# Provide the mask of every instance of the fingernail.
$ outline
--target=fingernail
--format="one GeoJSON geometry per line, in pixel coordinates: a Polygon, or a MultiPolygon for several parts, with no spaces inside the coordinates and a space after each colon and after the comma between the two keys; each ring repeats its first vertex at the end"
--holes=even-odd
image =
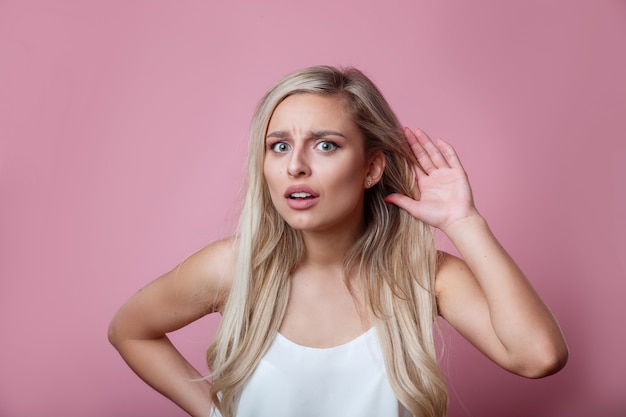
{"type": "Polygon", "coordinates": [[[388,197],[384,197],[384,201],[388,203],[392,203],[392,202],[388,197]]]}

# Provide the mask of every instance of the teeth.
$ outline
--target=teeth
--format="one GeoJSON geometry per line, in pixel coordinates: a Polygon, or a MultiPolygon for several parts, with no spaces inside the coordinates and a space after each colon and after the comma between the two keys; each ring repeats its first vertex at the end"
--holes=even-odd
{"type": "Polygon", "coordinates": [[[304,192],[298,192],[296,193],[292,193],[290,196],[290,198],[305,198],[312,197],[312,195],[308,193],[304,192]]]}

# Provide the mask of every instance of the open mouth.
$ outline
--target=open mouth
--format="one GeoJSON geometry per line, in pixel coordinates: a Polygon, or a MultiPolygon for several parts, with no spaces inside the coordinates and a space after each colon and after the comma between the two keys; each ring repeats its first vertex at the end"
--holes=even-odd
{"type": "Polygon", "coordinates": [[[310,194],[305,192],[296,192],[298,193],[293,193],[289,195],[289,198],[292,199],[308,199],[313,198],[313,195],[310,194]]]}

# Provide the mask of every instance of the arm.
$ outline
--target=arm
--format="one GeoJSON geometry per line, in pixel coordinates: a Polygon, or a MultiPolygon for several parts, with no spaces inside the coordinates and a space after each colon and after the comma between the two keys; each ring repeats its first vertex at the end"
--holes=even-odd
{"type": "Polygon", "coordinates": [[[210,384],[205,381],[193,381],[202,377],[173,346],[166,334],[182,327],[212,312],[219,310],[227,295],[234,263],[234,252],[231,241],[221,241],[208,246],[188,258],[176,268],[150,283],[134,295],[118,310],[109,326],[109,340],[127,363],[145,382],[170,399],[192,416],[205,417],[211,413],[210,384]]]}
{"type": "Polygon", "coordinates": [[[405,134],[420,164],[416,169],[416,179],[421,195],[419,201],[397,194],[389,195],[388,200],[407,210],[414,216],[443,231],[456,247],[463,260],[444,253],[436,278],[436,289],[439,309],[443,317],[458,331],[488,357],[502,367],[514,373],[531,378],[546,376],[559,371],[567,361],[568,349],[558,323],[514,261],[499,243],[475,207],[467,177],[453,148],[439,139],[435,144],[421,129],[415,132],[405,129],[405,134]]]}

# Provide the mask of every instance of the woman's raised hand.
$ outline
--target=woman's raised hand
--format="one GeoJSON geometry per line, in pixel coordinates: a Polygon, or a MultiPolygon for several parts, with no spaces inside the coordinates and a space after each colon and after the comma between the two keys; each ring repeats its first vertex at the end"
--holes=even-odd
{"type": "Polygon", "coordinates": [[[399,194],[391,194],[384,199],[388,202],[393,203],[407,211],[412,215],[430,225],[438,228],[445,232],[450,227],[460,221],[478,214],[474,204],[471,189],[467,176],[455,151],[451,145],[440,139],[433,141],[425,132],[420,129],[413,131],[405,127],[404,134],[419,164],[414,167],[416,181],[420,194],[419,200],[415,200],[407,196],[399,194]]]}

